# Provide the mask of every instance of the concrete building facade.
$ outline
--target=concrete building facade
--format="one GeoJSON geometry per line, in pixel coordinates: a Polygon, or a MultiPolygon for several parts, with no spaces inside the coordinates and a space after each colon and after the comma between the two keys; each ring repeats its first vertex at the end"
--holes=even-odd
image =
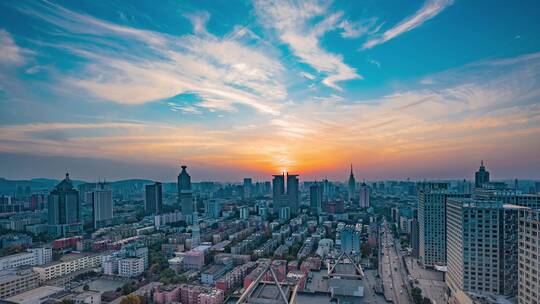
{"type": "Polygon", "coordinates": [[[527,209],[519,211],[518,256],[518,304],[540,304],[540,209],[527,209]]]}

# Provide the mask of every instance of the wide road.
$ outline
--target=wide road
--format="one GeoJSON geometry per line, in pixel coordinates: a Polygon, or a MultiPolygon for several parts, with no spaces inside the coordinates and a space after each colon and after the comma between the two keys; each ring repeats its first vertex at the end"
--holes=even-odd
{"type": "Polygon", "coordinates": [[[364,296],[363,303],[368,304],[384,304],[388,303],[382,296],[375,293],[375,287],[378,283],[375,277],[375,272],[372,270],[364,270],[364,296]]]}
{"type": "Polygon", "coordinates": [[[382,233],[381,237],[382,247],[381,249],[384,254],[381,260],[382,276],[385,292],[385,297],[397,304],[412,304],[406,286],[406,280],[403,275],[405,271],[396,250],[393,236],[392,235],[387,223],[384,221],[382,228],[382,233]]]}

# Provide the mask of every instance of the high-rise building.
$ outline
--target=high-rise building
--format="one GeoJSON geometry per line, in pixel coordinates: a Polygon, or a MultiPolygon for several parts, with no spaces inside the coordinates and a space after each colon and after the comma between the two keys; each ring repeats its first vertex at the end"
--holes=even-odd
{"type": "Polygon", "coordinates": [[[290,208],[291,215],[295,216],[299,214],[299,201],[300,197],[299,190],[299,182],[298,175],[292,175],[287,173],[287,195],[288,205],[290,208]]]}
{"type": "Polygon", "coordinates": [[[152,214],[157,215],[161,214],[162,210],[162,185],[160,182],[156,182],[150,185],[146,185],[145,190],[146,194],[145,205],[145,214],[152,214]]]}
{"type": "Polygon", "coordinates": [[[347,225],[340,231],[341,251],[349,254],[354,253],[360,253],[360,232],[355,227],[351,225],[347,225]]]}
{"type": "Polygon", "coordinates": [[[190,175],[186,171],[187,166],[181,166],[182,171],[178,176],[178,196],[179,204],[181,208],[183,214],[185,215],[188,222],[193,222],[189,220],[193,216],[194,208],[193,195],[191,185],[191,179],[190,175]]]}
{"type": "Polygon", "coordinates": [[[488,183],[490,179],[490,176],[488,171],[486,171],[483,161],[482,159],[481,164],[479,169],[475,174],[475,187],[477,188],[481,188],[483,184],[488,183]]]}
{"type": "Polygon", "coordinates": [[[253,191],[252,179],[250,178],[244,178],[243,183],[243,195],[244,199],[251,199],[252,197],[252,189],[253,191]]]}
{"type": "Polygon", "coordinates": [[[107,188],[105,183],[98,183],[97,187],[94,191],[88,192],[86,196],[87,204],[90,204],[92,207],[92,211],[94,228],[97,228],[112,224],[113,214],[113,209],[112,190],[107,188]]]}
{"type": "Polygon", "coordinates": [[[322,210],[323,190],[323,186],[319,183],[314,183],[316,184],[310,186],[310,211],[315,214],[319,214],[322,210]]]}
{"type": "Polygon", "coordinates": [[[287,198],[285,194],[285,181],[284,174],[280,175],[273,175],[272,185],[273,199],[273,207],[274,213],[279,213],[279,212],[281,208],[282,207],[286,205],[286,200],[287,198]]]}
{"type": "Polygon", "coordinates": [[[300,197],[299,192],[299,184],[298,175],[287,174],[286,179],[285,178],[285,174],[279,175],[273,175],[273,179],[272,183],[273,189],[273,209],[274,213],[279,213],[283,207],[288,207],[291,215],[297,215],[299,212],[299,201],[300,197]],[[285,180],[287,184],[285,186],[285,180]]]}
{"type": "Polygon", "coordinates": [[[193,249],[195,247],[199,245],[200,245],[201,241],[200,226],[197,224],[192,226],[192,241],[191,245],[193,249]]]}
{"type": "Polygon", "coordinates": [[[410,237],[411,241],[411,249],[412,247],[411,256],[414,258],[419,258],[419,227],[418,220],[415,216],[412,220],[411,227],[411,233],[410,237]]]}
{"type": "Polygon", "coordinates": [[[362,208],[369,208],[370,206],[370,190],[369,185],[368,187],[364,181],[360,186],[359,189],[359,207],[362,208]]]}
{"type": "Polygon", "coordinates": [[[239,215],[240,219],[247,220],[249,216],[249,213],[248,206],[241,206],[239,209],[239,215]]]}
{"type": "Polygon", "coordinates": [[[48,230],[49,234],[55,237],[62,236],[77,235],[82,232],[82,223],[80,215],[80,204],[78,191],[74,188],[67,172],[64,180],[60,182],[48,196],[48,230]]]}
{"type": "Polygon", "coordinates": [[[326,179],[325,178],[322,182],[323,186],[323,202],[326,202],[334,198],[334,188],[332,184],[326,179]]]}
{"type": "Polygon", "coordinates": [[[356,181],[354,177],[352,164],[351,163],[350,174],[348,181],[348,200],[351,201],[354,199],[356,185],[356,181]]]}
{"type": "Polygon", "coordinates": [[[205,212],[207,217],[212,218],[219,218],[221,215],[221,203],[219,200],[215,199],[210,199],[205,201],[205,212]]]}
{"type": "Polygon", "coordinates": [[[471,196],[467,194],[452,193],[446,190],[448,184],[442,183],[423,183],[419,184],[418,205],[419,241],[419,259],[422,264],[427,267],[432,267],[436,265],[446,265],[446,202],[449,197],[464,198],[471,196]]]}
{"type": "Polygon", "coordinates": [[[448,252],[447,261],[448,270],[446,276],[446,281],[453,292],[457,294],[461,292],[511,297],[515,296],[517,291],[518,243],[518,210],[525,208],[523,207],[505,204],[499,201],[478,200],[467,198],[447,198],[447,248],[448,252]]]}
{"type": "Polygon", "coordinates": [[[519,211],[518,256],[519,263],[518,270],[518,304],[536,304],[540,303],[540,209],[523,209],[519,211]]]}

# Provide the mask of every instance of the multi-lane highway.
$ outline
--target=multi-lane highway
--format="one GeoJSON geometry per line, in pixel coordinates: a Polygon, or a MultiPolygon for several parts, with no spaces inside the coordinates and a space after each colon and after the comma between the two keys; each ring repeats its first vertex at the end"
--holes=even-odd
{"type": "Polygon", "coordinates": [[[381,252],[382,254],[380,264],[381,262],[381,277],[383,282],[385,298],[397,304],[408,304],[412,303],[409,296],[406,286],[406,279],[405,270],[400,257],[396,248],[395,242],[387,223],[385,221],[381,228],[381,252]]]}

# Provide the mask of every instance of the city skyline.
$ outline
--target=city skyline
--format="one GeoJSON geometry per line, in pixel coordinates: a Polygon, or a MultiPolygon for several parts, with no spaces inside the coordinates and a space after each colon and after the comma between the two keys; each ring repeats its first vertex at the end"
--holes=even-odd
{"type": "Polygon", "coordinates": [[[285,170],[306,180],[322,179],[347,180],[349,163],[354,164],[356,180],[401,179],[471,179],[482,158],[495,179],[540,179],[540,102],[540,20],[538,2],[515,2],[428,0],[423,1],[355,2],[310,1],[299,3],[294,1],[188,2],[165,2],[158,7],[143,2],[115,3],[6,1],[0,4],[0,130],[0,176],[13,180],[36,177],[59,178],[67,171],[82,180],[142,178],[164,181],[174,181],[181,164],[188,164],[194,180],[240,181],[246,176],[265,181],[285,170]]]}

